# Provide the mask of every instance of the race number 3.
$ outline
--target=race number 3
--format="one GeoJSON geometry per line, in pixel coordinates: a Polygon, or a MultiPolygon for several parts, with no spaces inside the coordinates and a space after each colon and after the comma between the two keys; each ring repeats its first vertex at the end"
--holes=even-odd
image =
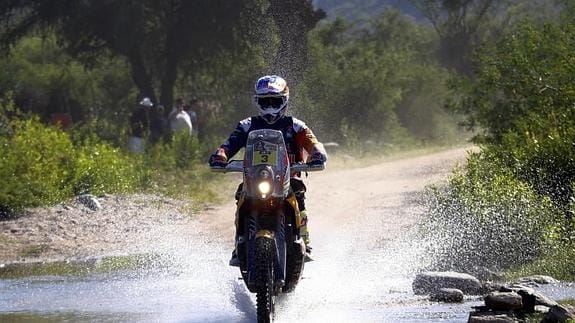
{"type": "Polygon", "coordinates": [[[268,164],[275,165],[277,161],[277,151],[273,151],[256,150],[253,154],[253,165],[266,164],[268,164]]]}

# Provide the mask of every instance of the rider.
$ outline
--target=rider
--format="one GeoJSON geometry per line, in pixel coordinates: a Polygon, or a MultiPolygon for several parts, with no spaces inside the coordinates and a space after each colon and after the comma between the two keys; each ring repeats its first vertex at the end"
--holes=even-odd
{"type": "MultiPolygon", "coordinates": [[[[327,160],[327,155],[323,146],[303,121],[290,116],[285,115],[288,106],[289,90],[286,82],[282,77],[275,75],[267,75],[258,79],[255,86],[254,100],[259,110],[259,116],[252,116],[241,121],[227,139],[209,159],[210,166],[225,166],[230,158],[246,145],[247,138],[250,131],[262,129],[270,129],[282,131],[291,163],[305,162],[304,150],[309,155],[308,163],[318,165],[325,164],[327,160]]],[[[304,195],[306,188],[298,174],[292,174],[290,185],[296,196],[302,220],[302,226],[300,230],[300,234],[304,241],[308,256],[311,251],[305,206],[304,195]]],[[[240,266],[235,248],[230,261],[230,266],[240,266]]],[[[236,246],[237,244],[237,231],[236,233],[236,246]]]]}

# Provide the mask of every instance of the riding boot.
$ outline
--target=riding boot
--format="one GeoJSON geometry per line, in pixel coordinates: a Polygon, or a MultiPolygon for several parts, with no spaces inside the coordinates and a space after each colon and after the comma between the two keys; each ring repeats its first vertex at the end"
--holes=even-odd
{"type": "Polygon", "coordinates": [[[235,234],[234,249],[232,253],[231,257],[229,261],[229,266],[239,267],[240,266],[240,262],[237,253],[238,243],[239,239],[238,232],[238,213],[236,210],[235,225],[235,234]]]}
{"type": "Polygon", "coordinates": [[[304,211],[300,211],[301,223],[300,230],[299,228],[300,235],[304,242],[306,247],[306,251],[305,260],[306,262],[313,261],[311,257],[311,251],[312,249],[310,244],[309,231],[307,225],[308,219],[306,210],[302,210],[304,211]]]}
{"type": "Polygon", "coordinates": [[[229,266],[238,267],[240,266],[240,262],[238,257],[236,248],[233,249],[231,257],[229,261],[229,266]]]}

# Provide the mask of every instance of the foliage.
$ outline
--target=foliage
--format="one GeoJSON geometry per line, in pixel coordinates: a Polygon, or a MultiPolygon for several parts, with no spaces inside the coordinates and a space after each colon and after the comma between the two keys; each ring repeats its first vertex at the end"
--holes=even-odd
{"type": "Polygon", "coordinates": [[[441,109],[441,101],[447,94],[443,81],[447,79],[447,72],[439,67],[430,57],[436,43],[432,32],[427,28],[415,24],[397,12],[387,10],[378,19],[371,21],[369,25],[359,28],[340,19],[324,25],[313,32],[310,37],[312,64],[297,100],[294,104],[296,112],[309,120],[313,120],[314,128],[321,138],[353,147],[370,140],[382,145],[399,145],[413,143],[415,138],[419,140],[436,140],[445,138],[449,124],[453,125],[455,121],[441,109]],[[306,110],[297,108],[304,105],[306,110]]]}
{"type": "Polygon", "coordinates": [[[437,253],[445,257],[450,251],[458,257],[449,256],[446,265],[468,267],[474,264],[508,267],[522,265],[518,270],[522,272],[541,270],[572,279],[573,273],[574,236],[573,209],[575,173],[575,81],[573,74],[575,42],[575,29],[573,25],[541,25],[525,22],[493,47],[487,48],[480,57],[478,73],[474,81],[459,88],[466,91],[457,108],[466,115],[468,125],[481,127],[485,132],[476,139],[484,145],[482,153],[471,157],[466,171],[454,176],[445,190],[435,192],[430,230],[440,232],[440,238],[447,238],[441,232],[455,233],[453,248],[438,248],[437,253]],[[518,234],[508,235],[510,228],[518,234]],[[466,237],[458,239],[459,233],[466,237]]]}
{"type": "Polygon", "coordinates": [[[9,56],[0,58],[0,89],[12,92],[14,103],[19,109],[39,115],[42,121],[49,122],[53,113],[69,113],[74,123],[89,123],[91,118],[100,121],[99,127],[94,128],[98,134],[107,139],[117,138],[119,131],[124,125],[127,116],[129,105],[135,95],[126,64],[122,60],[114,59],[104,55],[98,59],[97,67],[85,68],[78,62],[65,53],[52,34],[48,34],[43,37],[34,36],[26,37],[14,46],[9,56]]]}
{"type": "MultiPolygon", "coordinates": [[[[264,13],[265,8],[274,6],[275,1],[253,0],[232,1],[222,0],[181,1],[156,0],[132,1],[47,1],[41,0],[21,2],[11,1],[0,5],[0,21],[5,27],[0,35],[4,45],[12,44],[35,29],[43,31],[53,30],[70,55],[90,65],[105,52],[125,58],[129,64],[132,78],[141,95],[168,106],[172,104],[174,86],[180,76],[181,66],[187,62],[201,63],[206,58],[226,52],[238,53],[257,45],[259,33],[252,31],[270,25],[270,15],[279,25],[285,17],[303,18],[315,14],[308,0],[289,0],[289,6],[283,1],[284,7],[290,11],[276,15],[264,13]]],[[[317,20],[307,27],[312,28],[317,20]]],[[[285,27],[294,30],[294,25],[285,27]]],[[[262,33],[270,32],[267,28],[262,33]]],[[[306,29],[297,31],[305,33],[306,29]]]]}
{"type": "Polygon", "coordinates": [[[419,9],[422,13],[432,24],[440,37],[440,44],[437,53],[442,65],[450,69],[454,69],[460,73],[470,76],[473,74],[473,66],[471,61],[471,57],[474,50],[484,42],[489,32],[495,29],[491,24],[500,9],[506,5],[506,1],[492,0],[453,0],[449,1],[441,0],[410,0],[409,2],[419,9]]]}
{"type": "MultiPolygon", "coordinates": [[[[547,235],[548,247],[548,251],[538,259],[532,263],[517,268],[509,272],[507,276],[514,277],[518,277],[536,273],[545,273],[553,277],[561,280],[572,281],[575,277],[575,217],[572,217],[575,213],[575,198],[572,197],[569,206],[568,212],[571,216],[558,220],[551,228],[547,235]]],[[[571,186],[575,186],[575,182],[571,186]]]]}
{"type": "Polygon", "coordinates": [[[135,157],[131,157],[123,153],[107,144],[101,143],[92,143],[77,148],[77,155],[74,166],[73,193],[78,194],[89,193],[98,195],[103,193],[126,192],[142,186],[146,178],[146,173],[143,171],[142,162],[135,157]]]}
{"type": "Polygon", "coordinates": [[[575,43],[572,38],[575,29],[571,25],[561,26],[547,25],[538,29],[527,22],[515,32],[492,48],[487,48],[480,57],[481,68],[478,72],[478,78],[466,100],[462,102],[460,108],[468,117],[468,125],[473,126],[479,125],[485,129],[489,140],[498,143],[505,132],[521,132],[521,120],[531,114],[542,116],[549,115],[561,117],[561,114],[571,113],[574,92],[573,77],[573,50],[575,43]]]}
{"type": "Polygon", "coordinates": [[[71,189],[69,182],[64,180],[73,176],[74,148],[67,135],[56,129],[43,126],[36,120],[13,123],[14,135],[10,137],[0,137],[0,177],[5,184],[0,188],[0,205],[6,209],[15,209],[25,206],[35,206],[53,203],[68,195],[71,189]]]}
{"type": "Polygon", "coordinates": [[[527,183],[517,180],[511,171],[503,166],[501,162],[484,153],[470,155],[466,169],[457,173],[451,178],[447,187],[431,190],[429,208],[432,216],[423,226],[429,240],[429,251],[433,267],[444,270],[453,269],[473,272],[479,267],[494,269],[503,269],[524,264],[535,259],[542,254],[552,228],[560,218],[550,201],[537,195],[527,183]]]}
{"type": "Polygon", "coordinates": [[[481,65],[476,82],[471,86],[470,91],[459,107],[459,111],[466,113],[468,126],[479,126],[485,130],[485,135],[479,139],[493,145],[488,148],[502,157],[509,168],[516,169],[517,177],[534,185],[538,192],[549,195],[557,204],[565,206],[572,193],[570,184],[575,178],[575,107],[575,83],[573,67],[575,47],[575,27],[571,25],[560,26],[548,25],[537,27],[530,24],[524,24],[513,34],[499,43],[492,51],[487,51],[481,57],[481,65]]]}
{"type": "Polygon", "coordinates": [[[174,134],[170,142],[155,145],[149,149],[146,158],[146,162],[151,166],[156,167],[160,167],[167,170],[172,169],[188,169],[200,162],[204,162],[207,158],[201,158],[205,155],[201,150],[197,136],[191,136],[184,132],[179,132],[174,134]]]}
{"type": "Polygon", "coordinates": [[[97,194],[129,191],[140,185],[144,175],[136,163],[120,151],[100,142],[91,142],[81,146],[74,145],[68,134],[57,128],[44,125],[36,118],[25,120],[16,120],[11,122],[12,134],[0,136],[0,179],[5,184],[0,187],[0,206],[4,216],[27,207],[53,204],[71,196],[75,193],[92,193],[97,194]]]}

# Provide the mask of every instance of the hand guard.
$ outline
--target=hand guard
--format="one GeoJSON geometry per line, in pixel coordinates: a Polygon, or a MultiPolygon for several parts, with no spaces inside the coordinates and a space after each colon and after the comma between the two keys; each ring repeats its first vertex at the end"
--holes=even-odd
{"type": "Polygon", "coordinates": [[[216,154],[212,154],[210,157],[209,162],[209,166],[212,167],[226,167],[227,163],[227,158],[226,158],[223,156],[216,154]]]}
{"type": "Polygon", "coordinates": [[[308,165],[313,166],[324,165],[326,162],[326,156],[322,153],[319,151],[315,151],[310,157],[308,162],[307,163],[308,165]]]}

